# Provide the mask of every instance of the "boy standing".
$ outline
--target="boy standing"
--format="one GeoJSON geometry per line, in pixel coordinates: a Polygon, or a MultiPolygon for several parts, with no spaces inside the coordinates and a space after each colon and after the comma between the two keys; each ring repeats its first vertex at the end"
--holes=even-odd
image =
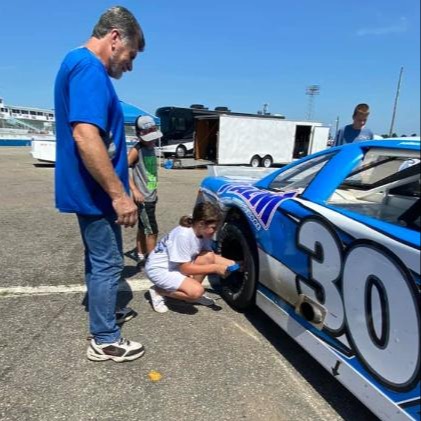
{"type": "Polygon", "coordinates": [[[339,130],[336,137],[334,146],[338,146],[355,142],[363,141],[367,140],[371,140],[375,137],[370,129],[366,128],[366,124],[370,113],[370,109],[367,104],[361,103],[356,106],[354,110],[353,117],[353,124],[348,125],[343,128],[339,130]]]}
{"type": "Polygon", "coordinates": [[[130,151],[128,157],[129,166],[133,169],[129,181],[130,187],[134,201],[138,207],[138,230],[136,244],[138,263],[143,265],[148,254],[153,251],[156,246],[158,233],[158,227],[156,219],[157,189],[158,171],[157,158],[155,152],[155,141],[162,137],[162,133],[157,127],[152,117],[148,116],[139,116],[136,120],[135,127],[137,136],[139,141],[130,151]]]}

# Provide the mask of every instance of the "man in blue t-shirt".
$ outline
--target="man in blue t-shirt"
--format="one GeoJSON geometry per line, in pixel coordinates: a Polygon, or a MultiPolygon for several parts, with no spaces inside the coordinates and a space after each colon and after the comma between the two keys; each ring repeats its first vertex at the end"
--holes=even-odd
{"type": "Polygon", "coordinates": [[[374,136],[371,130],[365,127],[370,113],[369,105],[363,103],[357,105],[354,110],[353,119],[353,124],[348,125],[338,131],[335,141],[334,146],[338,146],[360,141],[371,140],[375,137],[374,136]]]}
{"type": "MultiPolygon", "coordinates": [[[[95,361],[113,360],[118,362],[135,360],[145,354],[142,344],[122,339],[116,316],[117,290],[123,267],[123,258],[121,226],[133,227],[137,220],[137,207],[129,196],[127,151],[125,141],[123,112],[110,78],[120,79],[124,72],[132,70],[134,60],[138,53],[144,50],[145,43],[142,29],[132,13],[123,7],[113,7],[102,15],[93,30],[92,36],[85,45],[70,52],[63,61],[55,82],[55,107],[57,140],[55,182],[56,207],[62,212],[73,213],[77,215],[85,250],[85,272],[87,288],[90,329],[93,338],[90,342],[87,353],[89,359],[95,361]]],[[[131,316],[130,311],[123,311],[124,322],[131,316]]]]}

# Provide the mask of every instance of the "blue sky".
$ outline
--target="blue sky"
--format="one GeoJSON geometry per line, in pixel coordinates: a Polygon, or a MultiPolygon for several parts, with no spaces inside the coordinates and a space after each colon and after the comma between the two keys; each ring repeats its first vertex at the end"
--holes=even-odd
{"type": "Polygon", "coordinates": [[[398,135],[420,133],[420,0],[385,1],[301,0],[290,1],[278,0],[234,0],[202,2],[196,0],[110,1],[75,0],[64,2],[49,0],[38,2],[31,0],[9,1],[2,0],[0,4],[0,25],[2,36],[0,63],[0,94],[7,104],[52,107],[54,78],[61,61],[67,51],[84,43],[101,13],[107,8],[116,4],[126,6],[135,14],[145,32],[147,47],[135,62],[134,71],[114,83],[120,98],[152,112],[161,106],[171,105],[184,106],[200,103],[210,107],[229,106],[233,111],[256,112],[267,102],[271,113],[280,113],[291,119],[306,119],[309,98],[305,95],[307,85],[321,85],[320,95],[315,98],[314,119],[335,127],[337,116],[342,126],[350,121],[354,105],[364,101],[371,105],[372,113],[368,126],[380,134],[389,131],[400,66],[405,68],[395,128],[398,135]]]}

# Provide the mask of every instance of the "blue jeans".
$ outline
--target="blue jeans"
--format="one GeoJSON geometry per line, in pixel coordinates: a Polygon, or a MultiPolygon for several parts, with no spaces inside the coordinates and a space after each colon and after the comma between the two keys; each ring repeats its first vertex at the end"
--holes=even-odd
{"type": "Polygon", "coordinates": [[[105,344],[118,341],[120,337],[120,330],[116,323],[115,312],[116,308],[118,284],[120,279],[124,264],[121,227],[115,223],[116,216],[93,216],[77,215],[85,250],[85,277],[88,293],[88,304],[90,331],[98,344],[105,344]]]}

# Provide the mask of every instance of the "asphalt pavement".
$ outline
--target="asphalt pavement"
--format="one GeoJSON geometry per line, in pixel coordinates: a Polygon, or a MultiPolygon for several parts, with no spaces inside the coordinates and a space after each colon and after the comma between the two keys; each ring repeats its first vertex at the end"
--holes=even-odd
{"type": "MultiPolygon", "coordinates": [[[[153,312],[147,299],[148,281],[129,255],[135,244],[135,229],[124,230],[125,250],[127,254],[119,301],[134,308],[139,315],[122,327],[124,336],[143,343],[146,349],[145,357],[130,363],[119,364],[109,361],[100,363],[88,361],[85,356],[88,332],[84,300],[82,248],[75,216],[58,213],[54,207],[53,196],[54,166],[36,164],[26,147],[14,148],[0,147],[0,316],[2,331],[0,338],[0,420],[152,420],[249,421],[308,420],[376,420],[374,416],[265,315],[257,309],[245,314],[235,312],[218,295],[217,290],[209,286],[209,294],[218,300],[214,309],[172,302],[166,315],[153,312]]],[[[205,169],[161,169],[157,215],[162,235],[176,226],[181,215],[190,213],[195,202],[199,184],[207,173],[205,169]]]]}

